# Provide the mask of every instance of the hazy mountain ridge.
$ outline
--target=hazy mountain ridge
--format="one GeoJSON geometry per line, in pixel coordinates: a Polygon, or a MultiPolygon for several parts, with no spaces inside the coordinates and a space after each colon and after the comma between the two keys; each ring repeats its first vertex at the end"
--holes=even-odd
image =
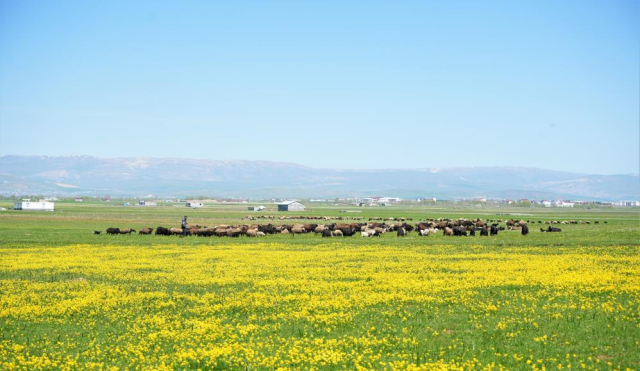
{"type": "Polygon", "coordinates": [[[388,195],[406,198],[425,197],[452,198],[486,197],[503,198],[531,198],[619,200],[640,198],[640,178],[636,175],[592,175],[533,168],[515,167],[394,169],[317,169],[293,163],[237,160],[227,161],[169,158],[100,158],[88,156],[8,156],[0,156],[0,194],[8,195],[29,194],[140,196],[151,194],[159,196],[175,196],[202,195],[222,197],[322,197],[388,195]]]}

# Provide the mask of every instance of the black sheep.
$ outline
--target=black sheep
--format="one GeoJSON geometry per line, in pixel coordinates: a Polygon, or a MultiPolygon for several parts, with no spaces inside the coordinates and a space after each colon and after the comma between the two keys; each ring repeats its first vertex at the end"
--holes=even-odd
{"type": "Polygon", "coordinates": [[[162,227],[158,227],[155,232],[155,235],[163,235],[167,236],[171,235],[170,229],[162,227]]]}
{"type": "Polygon", "coordinates": [[[498,234],[498,230],[497,226],[493,225],[492,225],[490,229],[490,235],[493,236],[498,234]]]}

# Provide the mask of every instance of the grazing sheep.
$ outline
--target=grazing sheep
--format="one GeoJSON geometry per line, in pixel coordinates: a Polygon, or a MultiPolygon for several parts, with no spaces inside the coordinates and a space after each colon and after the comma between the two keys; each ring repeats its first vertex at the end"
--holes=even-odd
{"type": "Polygon", "coordinates": [[[325,237],[332,237],[333,235],[331,231],[327,228],[325,228],[322,233],[322,237],[324,238],[325,237]]]}
{"type": "Polygon", "coordinates": [[[256,237],[263,237],[267,235],[263,232],[259,231],[256,232],[256,237]]]}
{"type": "Polygon", "coordinates": [[[209,237],[213,236],[216,230],[216,228],[201,228],[203,229],[198,229],[195,233],[196,236],[203,237],[209,237]]]}
{"type": "Polygon", "coordinates": [[[97,235],[101,234],[101,231],[94,230],[94,234],[97,235]]]}
{"type": "Polygon", "coordinates": [[[219,227],[215,229],[214,233],[216,236],[221,237],[227,236],[227,232],[228,228],[224,227],[219,227]]]}
{"type": "Polygon", "coordinates": [[[153,228],[147,227],[148,228],[143,228],[137,233],[139,234],[148,235],[153,233],[153,228]]]}
{"type": "Polygon", "coordinates": [[[490,229],[490,234],[491,236],[498,235],[498,227],[496,225],[492,225],[490,229]]]}
{"type": "Polygon", "coordinates": [[[258,233],[257,229],[249,229],[246,231],[246,235],[249,237],[257,237],[257,233],[258,233]]]}
{"type": "Polygon", "coordinates": [[[120,234],[131,234],[132,232],[136,232],[136,230],[131,228],[125,228],[121,230],[120,229],[120,234]]]}
{"type": "Polygon", "coordinates": [[[108,234],[115,235],[120,234],[120,229],[118,228],[107,228],[106,233],[108,234]]]}
{"type": "Polygon", "coordinates": [[[338,230],[333,231],[332,234],[334,236],[338,237],[342,237],[344,235],[342,231],[338,229],[338,230]]]}
{"type": "Polygon", "coordinates": [[[448,227],[445,227],[444,230],[444,235],[447,236],[453,236],[453,229],[448,227]]]}
{"type": "Polygon", "coordinates": [[[529,232],[528,226],[526,224],[522,226],[522,232],[521,230],[522,235],[527,235],[529,232]]]}
{"type": "Polygon", "coordinates": [[[303,227],[296,227],[298,226],[291,228],[291,232],[294,234],[301,234],[306,233],[306,229],[303,227]]]}
{"type": "Polygon", "coordinates": [[[163,235],[167,236],[171,235],[171,234],[170,230],[164,227],[158,227],[155,232],[155,235],[163,235]]]}
{"type": "Polygon", "coordinates": [[[463,227],[454,227],[453,230],[453,235],[456,236],[467,236],[467,232],[465,228],[463,227]]]}

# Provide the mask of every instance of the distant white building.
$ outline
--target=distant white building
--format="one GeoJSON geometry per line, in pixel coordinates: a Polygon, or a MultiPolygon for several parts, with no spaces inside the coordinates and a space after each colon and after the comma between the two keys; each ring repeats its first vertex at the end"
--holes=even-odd
{"type": "Polygon", "coordinates": [[[555,205],[558,207],[567,207],[571,208],[574,207],[574,203],[569,201],[556,201],[555,205]]]}
{"type": "Polygon", "coordinates": [[[248,210],[251,211],[260,211],[266,209],[266,207],[264,206],[252,206],[248,207],[248,210]]]}
{"type": "Polygon", "coordinates": [[[297,201],[283,201],[285,202],[278,203],[278,211],[305,211],[306,206],[297,201]]]}
{"type": "Polygon", "coordinates": [[[614,205],[619,206],[625,206],[629,207],[640,206],[640,201],[621,201],[614,203],[614,205]]]}
{"type": "Polygon", "coordinates": [[[140,201],[139,202],[139,206],[157,206],[157,203],[152,201],[148,201],[142,200],[140,201]]]}
{"type": "Polygon", "coordinates": [[[185,203],[186,207],[193,208],[199,208],[204,206],[204,203],[201,201],[190,201],[185,203]]]}
{"type": "Polygon", "coordinates": [[[545,200],[540,203],[545,207],[550,207],[552,206],[552,202],[550,201],[545,200]]]}
{"type": "Polygon", "coordinates": [[[54,211],[54,204],[53,202],[41,200],[33,203],[30,199],[24,199],[14,203],[14,210],[23,210],[46,211],[54,211]]]}

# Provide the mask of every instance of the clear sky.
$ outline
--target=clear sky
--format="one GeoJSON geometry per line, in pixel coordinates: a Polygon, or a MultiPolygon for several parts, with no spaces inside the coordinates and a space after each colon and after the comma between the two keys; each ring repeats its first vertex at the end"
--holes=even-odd
{"type": "Polygon", "coordinates": [[[173,157],[286,161],[317,167],[346,168],[404,168],[481,166],[524,166],[600,174],[639,173],[640,149],[640,0],[466,1],[221,1],[56,1],[0,0],[0,154],[91,155],[102,157],[173,157]]]}

